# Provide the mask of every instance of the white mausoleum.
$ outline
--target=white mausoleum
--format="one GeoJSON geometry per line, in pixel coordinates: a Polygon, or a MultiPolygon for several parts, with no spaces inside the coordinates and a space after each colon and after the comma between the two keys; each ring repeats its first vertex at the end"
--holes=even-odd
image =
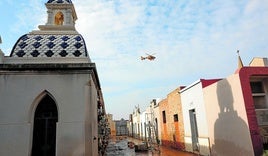
{"type": "Polygon", "coordinates": [[[4,56],[0,49],[0,155],[3,156],[63,156],[77,156],[81,155],[96,156],[98,152],[98,130],[97,107],[98,103],[102,101],[101,89],[95,64],[90,61],[84,39],[75,29],[75,22],[77,18],[73,3],[69,0],[49,0],[46,4],[48,17],[46,25],[40,25],[39,29],[21,36],[15,44],[9,56],[4,56]]]}

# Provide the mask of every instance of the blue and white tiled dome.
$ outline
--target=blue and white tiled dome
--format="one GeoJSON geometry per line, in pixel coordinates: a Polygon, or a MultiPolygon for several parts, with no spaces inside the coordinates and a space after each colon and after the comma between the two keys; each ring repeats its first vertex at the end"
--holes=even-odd
{"type": "Polygon", "coordinates": [[[17,62],[26,63],[24,62],[31,63],[86,63],[91,62],[87,52],[86,44],[81,34],[76,31],[74,25],[77,18],[75,10],[71,0],[48,0],[47,4],[48,22],[44,25],[39,25],[39,30],[35,30],[20,37],[14,46],[11,52],[10,57],[14,58],[17,62]]]}
{"type": "Polygon", "coordinates": [[[46,34],[26,34],[19,38],[17,42],[14,46],[10,55],[10,57],[33,58],[67,58],[88,58],[87,49],[86,50],[86,45],[83,38],[80,34],[46,34]]]}
{"type": "Polygon", "coordinates": [[[73,2],[70,0],[48,0],[48,2],[46,3],[53,4],[70,4],[73,2]]]}

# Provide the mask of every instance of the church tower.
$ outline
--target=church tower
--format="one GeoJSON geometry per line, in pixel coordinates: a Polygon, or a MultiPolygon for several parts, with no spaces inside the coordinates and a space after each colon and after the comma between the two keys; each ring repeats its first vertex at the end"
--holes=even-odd
{"type": "Polygon", "coordinates": [[[98,155],[98,119],[100,114],[103,115],[105,111],[99,79],[95,64],[91,62],[83,37],[75,30],[75,23],[77,17],[74,5],[71,0],[48,0],[45,5],[47,9],[47,21],[44,25],[40,25],[38,30],[34,30],[20,37],[15,44],[9,56],[1,57],[0,64],[0,155],[24,156],[41,156],[39,155],[54,156],[79,155],[94,156],[98,155]]]}

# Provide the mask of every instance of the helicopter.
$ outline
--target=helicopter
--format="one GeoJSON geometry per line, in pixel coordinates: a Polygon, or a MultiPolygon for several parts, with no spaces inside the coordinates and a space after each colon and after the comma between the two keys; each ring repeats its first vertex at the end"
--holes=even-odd
{"type": "Polygon", "coordinates": [[[156,55],[154,54],[147,54],[147,53],[145,54],[149,56],[141,56],[141,60],[143,60],[147,59],[151,61],[155,59],[156,57],[152,55],[156,55]]]}

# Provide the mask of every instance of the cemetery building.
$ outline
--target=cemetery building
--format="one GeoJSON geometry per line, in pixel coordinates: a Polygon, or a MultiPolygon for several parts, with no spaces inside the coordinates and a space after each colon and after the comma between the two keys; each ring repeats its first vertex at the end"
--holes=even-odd
{"type": "Polygon", "coordinates": [[[39,30],[35,30],[20,37],[15,44],[9,56],[4,56],[0,50],[0,155],[24,156],[35,155],[47,155],[51,156],[56,155],[60,156],[71,155],[79,156],[80,155],[95,156],[98,152],[98,106],[104,106],[100,84],[95,64],[90,60],[84,38],[75,30],[75,22],[77,18],[76,12],[73,4],[71,0],[48,0],[45,5],[47,9],[47,24],[39,26],[39,30]]]}

